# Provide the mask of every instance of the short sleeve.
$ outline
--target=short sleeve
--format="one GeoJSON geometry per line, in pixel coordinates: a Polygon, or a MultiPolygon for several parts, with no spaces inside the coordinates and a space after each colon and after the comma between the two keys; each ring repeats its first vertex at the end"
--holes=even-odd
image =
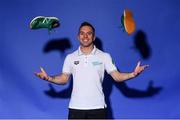
{"type": "Polygon", "coordinates": [[[110,55],[111,54],[105,53],[105,60],[104,58],[105,69],[109,75],[112,71],[118,70],[117,69],[110,55]]]}
{"type": "Polygon", "coordinates": [[[67,55],[64,61],[62,72],[67,74],[71,74],[72,72],[71,73],[72,69],[71,64],[71,59],[70,55],[67,55]]]}

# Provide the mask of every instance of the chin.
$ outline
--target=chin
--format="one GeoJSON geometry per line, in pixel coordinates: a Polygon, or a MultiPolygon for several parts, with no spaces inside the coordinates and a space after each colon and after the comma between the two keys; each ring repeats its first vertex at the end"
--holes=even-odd
{"type": "Polygon", "coordinates": [[[88,47],[92,45],[90,44],[81,44],[81,46],[86,47],[88,47]]]}

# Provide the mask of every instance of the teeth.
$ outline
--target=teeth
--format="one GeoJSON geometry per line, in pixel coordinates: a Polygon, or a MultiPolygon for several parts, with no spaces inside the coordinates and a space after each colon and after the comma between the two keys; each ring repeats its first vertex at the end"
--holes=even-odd
{"type": "Polygon", "coordinates": [[[84,40],[82,41],[87,42],[89,40],[84,40]]]}

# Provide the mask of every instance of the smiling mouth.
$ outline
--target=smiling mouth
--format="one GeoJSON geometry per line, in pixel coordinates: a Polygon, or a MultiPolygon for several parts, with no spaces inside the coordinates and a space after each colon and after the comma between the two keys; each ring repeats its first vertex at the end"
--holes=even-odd
{"type": "Polygon", "coordinates": [[[86,40],[81,40],[84,42],[88,42],[90,40],[84,39],[86,40]]]}

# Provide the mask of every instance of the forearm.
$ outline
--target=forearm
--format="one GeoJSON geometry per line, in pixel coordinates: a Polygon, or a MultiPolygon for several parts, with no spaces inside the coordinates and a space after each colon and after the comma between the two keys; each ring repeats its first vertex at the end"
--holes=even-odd
{"type": "Polygon", "coordinates": [[[135,76],[134,72],[130,72],[132,73],[120,73],[120,75],[118,77],[117,81],[121,82],[122,81],[128,80],[134,78],[135,76]]]}
{"type": "Polygon", "coordinates": [[[48,76],[48,77],[47,81],[57,84],[61,84],[62,85],[67,83],[68,79],[69,78],[65,75],[61,74],[60,75],[48,76]]]}
{"type": "Polygon", "coordinates": [[[136,77],[135,73],[134,72],[128,73],[121,73],[117,71],[116,71],[112,73],[112,76],[115,81],[120,82],[128,80],[133,78],[136,77]]]}

